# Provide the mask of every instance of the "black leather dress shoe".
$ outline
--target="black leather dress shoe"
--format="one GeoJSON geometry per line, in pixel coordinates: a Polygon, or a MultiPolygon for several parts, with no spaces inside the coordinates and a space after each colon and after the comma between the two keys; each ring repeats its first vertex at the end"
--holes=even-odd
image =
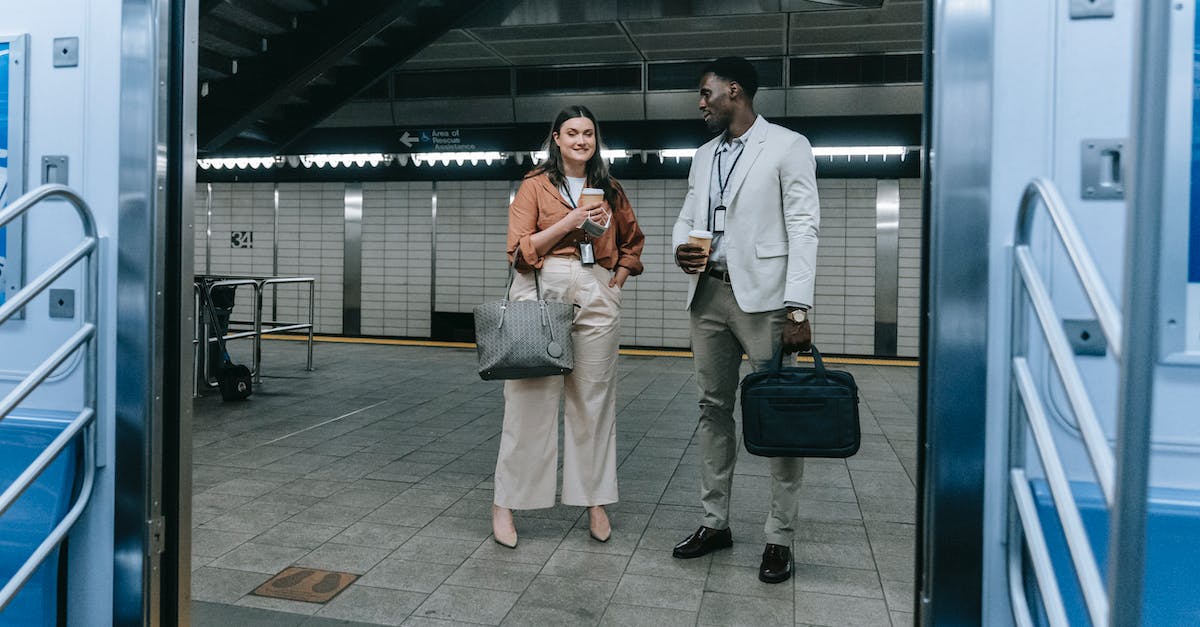
{"type": "Polygon", "coordinates": [[[793,570],[793,560],[791,548],[787,546],[767,543],[763,554],[759,572],[759,580],[766,583],[782,583],[791,577],[793,570]]]}
{"type": "Polygon", "coordinates": [[[727,528],[719,530],[701,526],[698,530],[690,535],[674,547],[673,554],[674,558],[687,559],[700,557],[716,550],[732,546],[732,537],[731,530],[727,528]]]}

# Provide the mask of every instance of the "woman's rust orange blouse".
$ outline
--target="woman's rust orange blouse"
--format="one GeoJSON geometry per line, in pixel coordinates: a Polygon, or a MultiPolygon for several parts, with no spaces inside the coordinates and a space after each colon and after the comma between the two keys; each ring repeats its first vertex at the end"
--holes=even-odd
{"type": "MultiPolygon", "coordinates": [[[[510,261],[515,258],[518,270],[523,272],[542,267],[545,258],[538,256],[531,242],[531,235],[555,224],[572,210],[559,191],[550,181],[548,175],[544,173],[527,177],[522,183],[510,207],[507,245],[510,261]]],[[[612,208],[612,221],[607,231],[593,241],[596,262],[606,269],[627,268],[632,276],[640,274],[643,269],[640,257],[644,244],[644,238],[626,194],[614,180],[616,203],[612,208]]],[[[547,256],[578,256],[578,243],[587,237],[581,230],[576,229],[554,244],[547,256]]]]}

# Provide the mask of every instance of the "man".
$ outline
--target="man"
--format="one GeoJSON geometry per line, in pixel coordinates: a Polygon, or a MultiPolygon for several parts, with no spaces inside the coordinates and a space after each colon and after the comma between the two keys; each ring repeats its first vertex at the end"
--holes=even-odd
{"type": "MultiPolygon", "coordinates": [[[[732,545],[729,507],[738,440],[733,412],[742,354],[747,354],[754,370],[764,368],[778,349],[788,353],[811,348],[811,331],[806,315],[813,298],[819,215],[814,156],[806,137],[769,122],[754,112],[753,99],[758,86],[757,72],[746,59],[725,56],[707,65],[701,78],[699,108],[709,129],[720,134],[697,150],[691,166],[688,192],[673,231],[676,263],[691,277],[688,295],[693,352],[699,389],[703,524],[673,549],[675,558],[695,558],[732,545]],[[712,231],[711,252],[687,242],[691,230],[712,231]]],[[[759,572],[759,579],[770,584],[786,581],[793,572],[792,544],[803,465],[799,458],[770,458],[771,500],[765,526],[766,544],[759,572]]]]}

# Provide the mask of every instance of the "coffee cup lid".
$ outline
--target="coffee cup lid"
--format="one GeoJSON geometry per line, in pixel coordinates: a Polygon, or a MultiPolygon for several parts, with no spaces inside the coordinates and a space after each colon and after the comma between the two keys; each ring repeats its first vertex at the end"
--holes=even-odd
{"type": "Polygon", "coordinates": [[[594,188],[585,188],[581,190],[581,195],[604,195],[604,191],[602,189],[594,188]]]}
{"type": "Polygon", "coordinates": [[[711,239],[713,235],[711,231],[703,230],[693,230],[688,233],[689,237],[706,238],[711,239]]]}

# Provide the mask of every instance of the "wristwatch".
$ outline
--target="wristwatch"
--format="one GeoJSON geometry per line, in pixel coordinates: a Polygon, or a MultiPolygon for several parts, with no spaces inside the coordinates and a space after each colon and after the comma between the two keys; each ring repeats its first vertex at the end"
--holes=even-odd
{"type": "Polygon", "coordinates": [[[791,321],[795,323],[803,323],[807,318],[807,310],[800,308],[798,308],[787,312],[786,317],[791,321]]]}

